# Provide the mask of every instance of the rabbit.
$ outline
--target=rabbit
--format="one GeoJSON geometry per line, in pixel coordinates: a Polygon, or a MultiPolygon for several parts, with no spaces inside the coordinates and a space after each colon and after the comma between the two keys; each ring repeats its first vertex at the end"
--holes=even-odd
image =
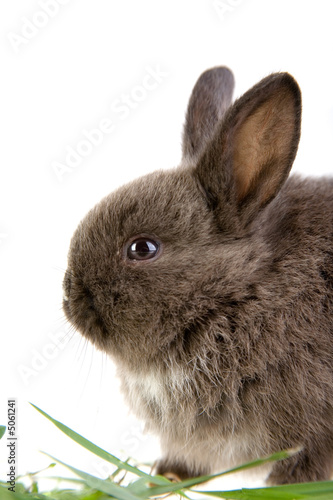
{"type": "Polygon", "coordinates": [[[333,178],[303,178],[289,173],[297,152],[301,125],[301,93],[297,83],[289,73],[271,73],[232,103],[234,80],[232,72],[226,67],[215,67],[204,72],[194,86],[186,112],[182,146],[182,159],[179,167],[153,172],[129,183],[103,198],[80,223],[71,240],[64,282],[63,310],[68,319],[81,334],[113,359],[128,406],[160,440],[162,453],[154,471],[167,477],[183,479],[220,471],[222,467],[236,465],[283,449],[300,448],[298,453],[273,465],[266,479],[268,485],[329,479],[333,469],[333,248],[333,178]]]}

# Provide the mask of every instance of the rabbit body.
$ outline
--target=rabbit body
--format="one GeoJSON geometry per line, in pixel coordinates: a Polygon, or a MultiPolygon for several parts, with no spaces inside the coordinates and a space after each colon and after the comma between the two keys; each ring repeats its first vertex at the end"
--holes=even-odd
{"type": "Polygon", "coordinates": [[[183,162],[177,169],[155,172],[130,183],[104,198],[81,222],[72,239],[64,285],[64,309],[68,318],[82,334],[113,358],[118,368],[124,394],[132,410],[146,422],[148,429],[160,436],[163,453],[156,470],[160,474],[175,474],[181,478],[209,473],[283,449],[301,447],[300,453],[274,465],[267,482],[274,484],[329,479],[333,466],[333,249],[333,179],[304,179],[288,175],[296,153],[300,130],[300,91],[291,76],[284,73],[268,76],[231,106],[233,77],[227,68],[213,68],[200,77],[190,98],[183,138],[183,162]]]}

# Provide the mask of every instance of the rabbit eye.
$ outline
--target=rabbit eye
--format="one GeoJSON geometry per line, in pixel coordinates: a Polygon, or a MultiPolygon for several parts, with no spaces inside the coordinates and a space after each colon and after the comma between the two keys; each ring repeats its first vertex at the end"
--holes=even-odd
{"type": "Polygon", "coordinates": [[[127,252],[127,256],[130,260],[134,260],[141,261],[152,259],[158,254],[160,247],[158,243],[150,239],[142,237],[131,242],[130,246],[128,248],[127,252]]]}

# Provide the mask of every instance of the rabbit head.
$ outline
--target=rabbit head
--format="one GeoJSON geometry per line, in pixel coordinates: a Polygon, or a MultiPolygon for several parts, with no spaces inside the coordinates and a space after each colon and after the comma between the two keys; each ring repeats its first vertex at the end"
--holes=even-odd
{"type": "Polygon", "coordinates": [[[132,364],[136,361],[141,366],[154,360],[159,364],[162,351],[167,351],[171,343],[184,342],[192,329],[205,323],[214,312],[214,299],[222,293],[220,283],[224,281],[224,289],[231,297],[236,291],[236,282],[255,269],[255,264],[248,264],[251,254],[251,248],[244,249],[242,262],[234,250],[235,241],[251,231],[251,222],[277,193],[287,176],[295,155],[299,136],[300,95],[296,82],[287,74],[278,74],[268,77],[241,98],[229,109],[233,87],[233,76],[227,68],[216,68],[202,74],[192,93],[187,113],[183,142],[183,163],[176,169],[152,173],[125,186],[103,199],[82,221],[72,239],[64,285],[65,294],[64,309],[70,321],[99,348],[132,364]]]}

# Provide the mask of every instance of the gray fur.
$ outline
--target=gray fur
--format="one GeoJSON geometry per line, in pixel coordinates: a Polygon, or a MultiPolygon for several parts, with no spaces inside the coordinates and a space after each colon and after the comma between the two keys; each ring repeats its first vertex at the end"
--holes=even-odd
{"type": "Polygon", "coordinates": [[[183,162],[188,161],[193,161],[199,157],[208,143],[213,137],[216,127],[221,121],[225,113],[231,104],[234,85],[234,79],[233,75],[229,69],[225,67],[217,67],[213,69],[205,71],[199,78],[192,92],[187,111],[186,116],[183,135],[183,162]]]}
{"type": "Polygon", "coordinates": [[[131,408],[161,439],[164,456],[158,463],[157,472],[163,474],[173,473],[182,478],[210,472],[285,448],[303,447],[301,452],[273,467],[267,482],[275,484],[329,479],[333,466],[333,334],[332,330],[333,274],[332,231],[333,179],[304,179],[288,175],[296,154],[300,133],[301,97],[297,83],[286,73],[274,74],[264,79],[227,109],[231,96],[233,79],[228,69],[215,68],[201,75],[190,100],[184,132],[183,162],[178,169],[155,172],[126,185],[102,200],[81,222],[72,239],[64,285],[64,310],[70,322],[98,348],[108,353],[117,365],[125,396],[131,408]],[[137,234],[149,237],[160,244],[160,252],[154,260],[130,261],[125,249],[137,234]],[[223,97],[223,81],[226,85],[226,98],[223,97]]]}

